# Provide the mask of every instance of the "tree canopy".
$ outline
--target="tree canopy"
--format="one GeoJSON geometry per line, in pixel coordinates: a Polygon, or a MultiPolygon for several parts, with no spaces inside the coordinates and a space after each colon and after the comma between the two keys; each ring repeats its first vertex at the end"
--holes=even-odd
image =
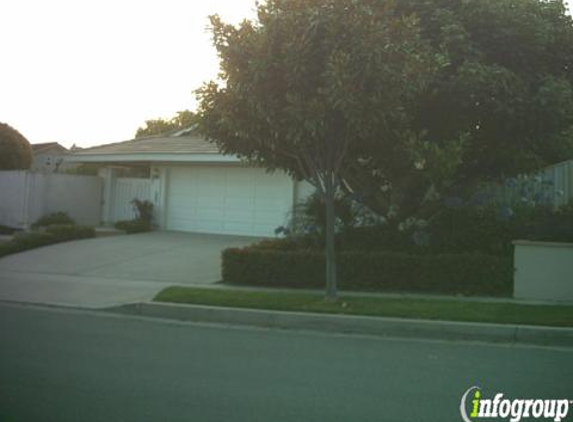
{"type": "Polygon", "coordinates": [[[333,200],[336,193],[343,190],[381,215],[405,217],[433,213],[444,195],[459,195],[480,181],[522,172],[572,157],[573,145],[567,133],[573,126],[573,27],[561,0],[352,0],[268,0],[258,6],[257,19],[234,26],[223,23],[217,15],[211,18],[214,43],[220,57],[221,83],[211,82],[198,89],[200,130],[219,145],[224,152],[236,154],[270,170],[281,169],[313,183],[325,200],[326,212],[327,293],[334,282],[333,200]]]}
{"type": "Polygon", "coordinates": [[[174,131],[192,126],[196,123],[196,114],[189,110],[178,111],[173,118],[167,120],[162,118],[146,120],[145,122],[145,126],[138,128],[135,135],[135,138],[166,134],[174,131]]]}
{"type": "Polygon", "coordinates": [[[372,155],[367,165],[350,166],[345,179],[361,200],[375,210],[385,215],[393,206],[403,217],[415,214],[427,216],[440,207],[440,202],[428,200],[452,196],[463,197],[474,191],[477,182],[494,180],[526,172],[573,157],[573,26],[571,17],[567,15],[562,1],[524,0],[402,0],[396,3],[397,13],[417,16],[421,35],[436,51],[447,57],[447,65],[440,68],[426,90],[417,99],[417,106],[411,119],[411,131],[422,134],[423,148],[419,149],[419,172],[404,167],[392,172],[384,161],[387,151],[372,155]],[[443,149],[450,142],[451,149],[443,149]],[[381,190],[380,186],[393,188],[381,190]],[[428,161],[428,154],[435,156],[428,161]],[[451,143],[455,138],[461,142],[451,143]]]}
{"type": "Polygon", "coordinates": [[[346,157],[340,167],[344,188],[379,213],[386,214],[393,209],[405,216],[418,212],[429,200],[460,192],[478,182],[527,171],[572,157],[573,97],[573,25],[561,1],[525,0],[357,0],[349,3],[330,0],[270,0],[259,6],[257,21],[234,26],[224,24],[217,16],[212,18],[214,41],[221,60],[222,84],[210,83],[199,90],[203,131],[218,142],[223,151],[238,154],[269,168],[282,168],[310,180],[307,162],[299,163],[311,146],[316,156],[322,156],[328,145],[340,145],[346,157]]]}
{"type": "Polygon", "coordinates": [[[0,170],[12,170],[29,169],[32,162],[33,155],[31,146],[27,139],[16,130],[7,124],[0,122],[0,170]]]}
{"type": "Polygon", "coordinates": [[[573,24],[561,0],[400,0],[396,5],[401,14],[416,13],[423,38],[431,43],[434,50],[443,52],[448,58],[448,64],[437,73],[428,90],[419,99],[414,128],[426,132],[426,140],[433,144],[466,133],[467,141],[461,153],[461,163],[452,178],[452,184],[458,187],[476,180],[493,179],[529,171],[573,157],[573,138],[570,133],[573,126],[573,24]]]}
{"type": "Polygon", "coordinates": [[[225,85],[207,84],[199,91],[201,130],[217,142],[223,151],[239,155],[270,169],[281,169],[312,182],[326,201],[326,222],[327,290],[329,296],[335,296],[334,239],[334,196],[345,179],[349,164],[367,160],[380,149],[386,151],[388,163],[399,164],[398,156],[408,166],[414,166],[419,136],[410,129],[416,99],[424,91],[438,69],[446,63],[442,54],[434,52],[420,36],[416,16],[398,16],[392,2],[360,1],[349,3],[332,0],[269,0],[258,8],[258,23],[244,22],[238,27],[224,24],[217,16],[211,18],[215,44],[221,58],[221,67],[225,85]]]}

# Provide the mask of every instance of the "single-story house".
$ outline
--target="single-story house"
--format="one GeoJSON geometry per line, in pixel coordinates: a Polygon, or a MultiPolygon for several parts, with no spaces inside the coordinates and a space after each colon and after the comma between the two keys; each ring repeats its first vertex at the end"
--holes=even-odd
{"type": "Polygon", "coordinates": [[[69,162],[64,163],[64,159],[70,152],[68,149],[56,142],[32,144],[33,158],[30,170],[34,172],[49,173],[57,172],[75,167],[75,165],[69,162]]]}
{"type": "Polygon", "coordinates": [[[99,175],[104,179],[102,222],[107,224],[135,217],[131,202],[134,198],[150,200],[154,205],[155,224],[161,229],[179,231],[256,236],[273,236],[277,227],[287,224],[294,210],[295,204],[309,195],[313,189],[308,183],[294,180],[282,171],[270,173],[263,169],[250,166],[235,156],[222,154],[215,144],[189,131],[184,130],[171,135],[147,137],[80,150],[67,157],[66,161],[100,165],[99,175]]]}

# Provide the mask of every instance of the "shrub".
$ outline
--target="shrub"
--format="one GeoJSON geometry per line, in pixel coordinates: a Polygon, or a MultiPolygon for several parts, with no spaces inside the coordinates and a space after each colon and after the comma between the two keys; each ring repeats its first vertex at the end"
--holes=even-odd
{"type": "Polygon", "coordinates": [[[398,226],[387,224],[368,227],[351,227],[339,236],[339,248],[347,250],[365,250],[376,251],[387,250],[421,254],[478,253],[489,255],[511,256],[513,252],[512,241],[518,239],[563,242],[573,242],[573,203],[553,211],[546,207],[523,207],[512,209],[497,208],[492,206],[476,208],[468,207],[445,208],[424,228],[412,227],[401,231],[398,226]],[[427,243],[416,242],[415,236],[427,236],[427,243]]]}
{"type": "Polygon", "coordinates": [[[49,214],[45,215],[39,218],[36,223],[33,224],[33,227],[46,227],[52,225],[72,225],[76,223],[67,213],[63,212],[56,212],[49,214]]]}
{"type": "Polygon", "coordinates": [[[561,242],[569,242],[573,243],[573,199],[566,205],[561,207],[554,212],[547,212],[523,222],[517,234],[516,238],[531,240],[561,242]]]}
{"type": "Polygon", "coordinates": [[[0,235],[11,235],[18,231],[18,229],[17,229],[2,225],[0,225],[0,235]]]}
{"type": "Polygon", "coordinates": [[[147,200],[142,201],[136,198],[132,202],[134,206],[135,210],[137,214],[137,218],[135,219],[151,224],[153,217],[153,203],[147,200]]]}
{"type": "Polygon", "coordinates": [[[412,241],[410,234],[399,231],[397,226],[389,224],[381,224],[376,226],[366,227],[354,227],[347,230],[340,238],[340,248],[347,250],[384,251],[416,252],[419,253],[427,250],[419,247],[412,241]]]}
{"type": "Polygon", "coordinates": [[[18,233],[10,242],[0,245],[0,257],[6,255],[56,243],[64,242],[72,240],[90,238],[95,237],[95,229],[92,227],[73,225],[52,225],[47,228],[45,232],[28,232],[18,233]]]}
{"type": "MultiPolygon", "coordinates": [[[[461,254],[419,255],[391,252],[342,251],[338,255],[338,268],[339,286],[341,290],[384,291],[474,295],[503,296],[511,296],[513,279],[512,259],[508,257],[499,257],[480,254],[461,254]]],[[[313,250],[282,251],[268,248],[249,247],[241,249],[233,248],[223,251],[223,281],[227,283],[274,287],[311,288],[323,288],[325,277],[324,255],[321,251],[313,250]]]]}
{"type": "Polygon", "coordinates": [[[35,232],[30,233],[26,232],[24,233],[20,233],[13,238],[10,242],[1,245],[0,250],[0,256],[2,256],[48,245],[54,243],[51,234],[35,232]]]}
{"type": "Polygon", "coordinates": [[[128,234],[147,232],[151,231],[153,228],[152,219],[153,221],[153,203],[146,200],[142,201],[136,198],[132,202],[135,211],[137,215],[136,219],[119,221],[114,224],[115,229],[123,230],[128,234]]]}
{"type": "Polygon", "coordinates": [[[0,170],[17,170],[30,168],[33,154],[31,146],[27,139],[15,129],[8,125],[0,122],[0,170]]]}
{"type": "Polygon", "coordinates": [[[489,207],[475,208],[466,207],[446,209],[440,213],[429,229],[431,238],[430,250],[437,253],[460,252],[478,252],[497,255],[511,255],[513,251],[512,241],[517,239],[573,242],[573,203],[555,210],[541,206],[532,207],[528,206],[517,207],[513,209],[489,207]]]}
{"type": "Polygon", "coordinates": [[[114,224],[114,227],[119,230],[124,230],[128,234],[133,234],[137,233],[148,232],[152,230],[152,226],[150,222],[138,219],[134,219],[132,220],[125,220],[119,221],[114,224]]]}
{"type": "Polygon", "coordinates": [[[61,224],[55,225],[56,224],[46,227],[46,233],[52,236],[52,238],[58,241],[58,242],[79,239],[91,238],[95,237],[95,230],[93,227],[77,225],[73,224],[61,224]]]}
{"type": "Polygon", "coordinates": [[[512,241],[514,237],[515,226],[511,220],[498,215],[499,211],[492,207],[479,208],[461,207],[459,208],[448,208],[441,211],[431,223],[428,230],[430,238],[430,247],[435,253],[466,252],[477,252],[496,255],[510,255],[512,251],[512,241]]]}
{"type": "MultiPolygon", "coordinates": [[[[326,223],[326,212],[323,198],[316,192],[298,204],[291,217],[287,227],[280,227],[275,231],[277,235],[280,233],[299,236],[304,235],[312,235],[320,238],[324,236],[324,230],[326,223]]],[[[355,201],[347,196],[338,195],[335,199],[334,207],[335,215],[335,232],[342,233],[353,227],[370,226],[385,220],[374,213],[365,206],[355,201]]]]}

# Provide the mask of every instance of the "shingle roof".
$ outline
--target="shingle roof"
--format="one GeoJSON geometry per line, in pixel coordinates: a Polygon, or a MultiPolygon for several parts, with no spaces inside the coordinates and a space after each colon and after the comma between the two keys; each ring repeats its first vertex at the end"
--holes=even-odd
{"type": "Polygon", "coordinates": [[[188,136],[157,136],[142,138],[121,142],[103,145],[80,150],[74,154],[79,156],[84,155],[108,155],[137,154],[141,153],[150,154],[158,153],[163,154],[219,154],[220,151],[216,145],[197,135],[190,135],[188,136]]]}
{"type": "Polygon", "coordinates": [[[43,143],[31,144],[32,149],[34,153],[38,153],[46,150],[54,148],[57,149],[62,152],[66,152],[69,150],[63,146],[56,142],[49,142],[47,143],[43,143]]]}

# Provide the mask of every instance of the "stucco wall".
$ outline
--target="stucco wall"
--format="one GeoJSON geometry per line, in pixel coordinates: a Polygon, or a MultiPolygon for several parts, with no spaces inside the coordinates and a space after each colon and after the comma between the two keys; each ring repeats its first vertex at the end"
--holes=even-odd
{"type": "Polygon", "coordinates": [[[34,223],[40,217],[46,214],[61,211],[66,212],[80,224],[93,225],[99,225],[101,218],[102,182],[100,178],[95,176],[32,173],[25,171],[6,171],[0,173],[0,224],[17,228],[25,228],[34,223]]]}
{"type": "Polygon", "coordinates": [[[27,171],[0,171],[0,225],[4,225],[9,227],[18,228],[22,227],[26,224],[25,208],[26,206],[25,202],[27,198],[25,188],[27,181],[27,171]]]}
{"type": "Polygon", "coordinates": [[[514,284],[514,296],[519,299],[560,301],[573,302],[573,244],[569,243],[536,242],[524,241],[517,241],[513,243],[515,247],[514,262],[515,267],[514,284]]]}

